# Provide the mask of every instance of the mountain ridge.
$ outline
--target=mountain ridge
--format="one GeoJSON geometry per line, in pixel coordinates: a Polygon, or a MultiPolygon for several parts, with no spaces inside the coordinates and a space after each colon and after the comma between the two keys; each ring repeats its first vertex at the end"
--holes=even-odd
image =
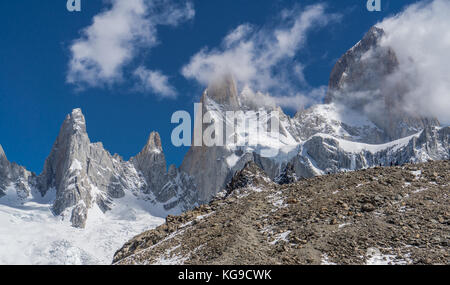
{"type": "MultiPolygon", "coordinates": [[[[278,177],[302,179],[329,173],[335,173],[377,166],[448,159],[450,155],[449,141],[450,127],[440,127],[436,119],[410,116],[405,113],[381,123],[364,111],[353,108],[364,104],[356,100],[355,106],[343,107],[342,101],[356,89],[369,90],[376,87],[372,84],[361,85],[371,74],[381,78],[388,76],[395,67],[395,53],[388,48],[378,46],[384,32],[374,26],[357,45],[348,51],[336,65],[330,77],[330,94],[325,104],[316,105],[299,112],[293,117],[287,116],[280,107],[264,105],[261,95],[247,88],[238,93],[236,81],[230,73],[215,80],[203,93],[201,100],[203,113],[213,111],[213,120],[221,122],[225,130],[229,125],[225,118],[225,111],[245,111],[246,120],[256,115],[267,125],[272,118],[266,112],[277,110],[279,114],[280,136],[276,139],[266,134],[259,138],[257,130],[236,131],[233,135],[236,141],[224,146],[191,146],[178,169],[175,165],[167,166],[160,136],[157,132],[152,132],[142,150],[128,161],[124,161],[120,156],[110,154],[101,143],[92,143],[87,133],[85,117],[80,109],[74,109],[65,119],[41,174],[37,176],[22,167],[7,161],[4,151],[0,147],[0,190],[3,195],[7,187],[16,187],[22,200],[32,196],[34,187],[44,196],[55,189],[56,197],[52,208],[53,214],[70,217],[73,226],[84,228],[90,209],[97,206],[105,213],[129,193],[148,202],[148,210],[160,216],[188,210],[197,205],[207,203],[231,181],[234,175],[252,161],[265,172],[272,181],[278,177]],[[256,143],[249,143],[249,138],[258,137],[256,143]],[[252,102],[248,101],[249,96],[256,96],[252,102]],[[265,155],[272,152],[273,156],[265,155]]],[[[204,130],[211,125],[202,123],[194,125],[204,130]]],[[[400,92],[393,100],[402,96],[400,92]]]]}

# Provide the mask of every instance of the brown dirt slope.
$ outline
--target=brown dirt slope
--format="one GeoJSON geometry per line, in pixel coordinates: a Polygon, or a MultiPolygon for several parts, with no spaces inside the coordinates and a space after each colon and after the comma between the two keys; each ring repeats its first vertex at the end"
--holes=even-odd
{"type": "Polygon", "coordinates": [[[316,177],[285,185],[279,185],[272,182],[251,162],[241,172],[237,173],[223,194],[208,205],[204,205],[177,217],[169,216],[165,224],[135,237],[115,254],[114,263],[121,264],[334,264],[450,264],[450,206],[449,202],[450,186],[450,161],[442,161],[385,168],[380,167],[359,171],[316,177]]]}

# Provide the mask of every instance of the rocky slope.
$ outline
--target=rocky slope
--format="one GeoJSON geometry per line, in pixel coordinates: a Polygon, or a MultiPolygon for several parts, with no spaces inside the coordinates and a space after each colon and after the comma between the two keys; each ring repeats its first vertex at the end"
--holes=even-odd
{"type": "Polygon", "coordinates": [[[236,174],[226,188],[208,205],[204,205],[179,216],[168,216],[164,225],[136,236],[114,255],[114,264],[448,264],[450,260],[450,206],[449,202],[450,186],[450,161],[441,161],[390,167],[378,167],[352,172],[321,176],[282,185],[274,183],[253,163],[248,163],[244,169],[236,174]]]}

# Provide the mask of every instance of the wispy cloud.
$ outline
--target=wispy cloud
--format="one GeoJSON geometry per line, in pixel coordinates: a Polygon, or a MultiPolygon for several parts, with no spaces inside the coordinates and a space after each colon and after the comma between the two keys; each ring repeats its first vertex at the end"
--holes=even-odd
{"type": "Polygon", "coordinates": [[[176,92],[174,88],[169,84],[167,76],[163,74],[159,71],[155,71],[149,70],[142,66],[141,66],[135,70],[134,75],[138,78],[138,82],[136,86],[137,90],[146,91],[152,91],[158,94],[159,96],[168,98],[176,96],[176,92]]]}
{"type": "MultiPolygon", "coordinates": [[[[182,68],[182,73],[186,78],[195,79],[201,84],[206,86],[217,78],[229,73],[233,74],[236,79],[241,86],[246,85],[254,90],[265,91],[273,91],[299,97],[298,84],[307,87],[303,73],[304,64],[294,60],[295,56],[306,45],[308,32],[316,28],[325,27],[328,23],[340,19],[339,15],[326,13],[324,4],[316,4],[303,9],[297,8],[283,11],[279,17],[277,24],[259,27],[249,24],[240,25],[225,36],[220,47],[212,48],[204,48],[192,57],[189,63],[182,68]]],[[[299,107],[297,103],[288,107],[294,108],[299,107]]],[[[300,103],[305,100],[293,100],[293,102],[300,103]]]]}
{"type": "MultiPolygon", "coordinates": [[[[82,30],[81,37],[75,40],[70,47],[71,55],[67,77],[67,82],[82,87],[102,87],[115,84],[124,80],[124,69],[136,56],[140,50],[152,48],[158,44],[157,25],[167,25],[176,26],[185,21],[193,18],[195,14],[192,3],[185,1],[181,4],[170,0],[111,0],[108,9],[95,16],[91,25],[82,30]]],[[[162,96],[173,96],[174,89],[169,84],[167,78],[158,71],[151,71],[142,66],[137,68],[134,74],[138,74],[141,80],[145,70],[152,79],[145,79],[145,86],[152,89],[148,90],[158,93],[162,96]]]]}

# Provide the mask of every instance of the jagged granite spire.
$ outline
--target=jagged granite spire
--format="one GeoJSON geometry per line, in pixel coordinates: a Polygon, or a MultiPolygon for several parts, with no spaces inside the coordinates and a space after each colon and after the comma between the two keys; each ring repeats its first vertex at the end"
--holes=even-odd
{"type": "MultiPolygon", "coordinates": [[[[45,163],[43,172],[40,176],[41,178],[40,185],[44,192],[53,187],[59,189],[63,187],[63,180],[65,173],[71,166],[70,164],[77,154],[87,153],[89,147],[90,141],[86,131],[85,119],[80,109],[74,109],[71,114],[67,115],[62,125],[58,136],[54,144],[50,154],[45,163]]],[[[83,161],[79,161],[80,164],[85,162],[83,161]]]]}
{"type": "Polygon", "coordinates": [[[144,152],[148,152],[163,151],[162,146],[161,140],[160,136],[158,132],[152,132],[149,136],[147,143],[143,151],[144,152]]]}
{"type": "Polygon", "coordinates": [[[88,211],[95,203],[104,211],[108,210],[112,198],[119,198],[125,195],[124,189],[138,190],[146,183],[141,181],[134,170],[129,167],[120,157],[114,157],[104,149],[102,143],[91,143],[86,130],[86,122],[81,109],[74,109],[65,119],[49,156],[46,160],[43,171],[38,179],[38,187],[43,195],[53,187],[56,191],[56,198],[52,208],[54,214],[59,215],[68,210],[72,225],[76,227],[84,227],[87,219],[88,211]]]}
{"type": "Polygon", "coordinates": [[[52,209],[55,214],[59,215],[68,208],[74,207],[71,219],[74,226],[83,227],[87,218],[87,209],[91,207],[93,198],[90,193],[90,187],[89,182],[85,179],[87,172],[86,166],[88,162],[86,156],[89,152],[90,146],[90,141],[86,131],[86,123],[83,115],[81,109],[74,109],[71,113],[67,115],[60,129],[60,131],[49,156],[45,162],[43,171],[39,177],[39,188],[43,196],[49,189],[56,188],[56,198],[52,209]]]}
{"type": "Polygon", "coordinates": [[[152,132],[149,137],[147,143],[140,153],[134,157],[130,160],[136,168],[137,170],[141,171],[143,175],[147,182],[148,186],[145,192],[148,193],[153,192],[159,200],[166,201],[165,197],[160,196],[162,187],[166,184],[167,180],[167,169],[165,157],[163,152],[161,140],[160,136],[158,132],[152,132]]]}

